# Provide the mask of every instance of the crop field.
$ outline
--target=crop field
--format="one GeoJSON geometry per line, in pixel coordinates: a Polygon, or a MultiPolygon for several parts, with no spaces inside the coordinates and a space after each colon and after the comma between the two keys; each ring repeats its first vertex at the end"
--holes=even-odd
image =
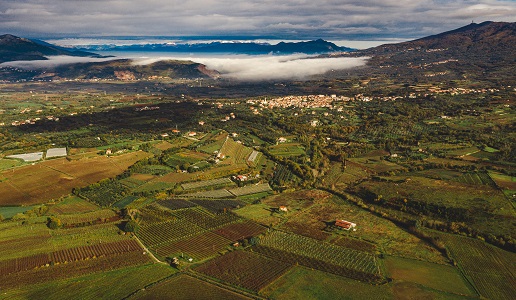
{"type": "Polygon", "coordinates": [[[378,280],[382,277],[376,257],[368,253],[353,250],[327,243],[322,242],[303,236],[277,231],[273,231],[260,239],[259,247],[270,248],[293,254],[298,257],[305,257],[315,261],[319,261],[328,264],[333,265],[347,269],[353,275],[355,279],[367,280],[367,276],[370,276],[372,281],[378,280]]]}
{"type": "Polygon", "coordinates": [[[167,160],[165,162],[168,166],[173,167],[179,166],[186,163],[189,164],[193,164],[203,160],[209,159],[209,155],[200,152],[194,151],[183,151],[185,152],[180,152],[169,156],[167,160]]]}
{"type": "Polygon", "coordinates": [[[185,190],[187,190],[198,189],[212,186],[221,185],[233,184],[233,182],[228,178],[217,178],[219,179],[215,179],[200,181],[185,183],[181,184],[181,187],[185,190]]]}
{"type": "Polygon", "coordinates": [[[498,173],[493,172],[489,172],[489,176],[493,179],[500,188],[506,190],[513,191],[513,193],[516,193],[516,177],[512,176],[505,175],[498,173]]]}
{"type": "Polygon", "coordinates": [[[392,171],[402,170],[405,168],[397,164],[384,160],[382,160],[378,158],[351,158],[347,161],[349,162],[358,164],[373,171],[377,173],[386,173],[392,171]]]}
{"type": "Polygon", "coordinates": [[[177,185],[175,183],[171,183],[158,181],[152,181],[145,183],[138,187],[133,190],[133,191],[137,193],[142,192],[150,192],[168,190],[174,189],[177,185]]]}
{"type": "Polygon", "coordinates": [[[328,187],[332,187],[334,188],[341,189],[345,188],[348,184],[356,182],[362,179],[367,178],[371,175],[372,171],[358,164],[348,161],[347,160],[345,169],[342,163],[334,163],[326,174],[323,180],[323,184],[328,187]]]}
{"type": "Polygon", "coordinates": [[[138,160],[149,155],[143,152],[134,152],[110,158],[104,157],[99,157],[74,161],[69,161],[63,158],[59,159],[50,160],[32,165],[23,166],[7,171],[3,171],[0,175],[5,178],[0,184],[0,205],[28,205],[48,202],[52,199],[56,199],[62,196],[69,194],[73,188],[82,187],[100,180],[120,174],[129,166],[138,160]]]}
{"type": "Polygon", "coordinates": [[[93,259],[80,260],[72,263],[60,264],[7,274],[0,274],[0,288],[3,290],[10,288],[15,288],[40,283],[76,277],[102,271],[106,271],[118,269],[130,266],[145,264],[151,262],[149,256],[142,254],[142,250],[123,253],[100,257],[93,259]]]}
{"type": "Polygon", "coordinates": [[[211,199],[230,198],[234,198],[235,196],[227,190],[225,189],[219,189],[215,190],[203,191],[200,192],[190,193],[178,195],[178,197],[185,198],[202,198],[211,199]]]}
{"type": "Polygon", "coordinates": [[[286,272],[291,266],[290,264],[272,260],[259,255],[244,251],[234,251],[222,256],[214,259],[202,265],[195,269],[196,271],[246,289],[257,292],[272,282],[286,272]]]}
{"type": "Polygon", "coordinates": [[[130,195],[123,198],[117,202],[112,205],[114,207],[120,209],[124,208],[131,204],[133,202],[140,198],[137,196],[130,195]]]}
{"type": "MultiPolygon", "coordinates": [[[[119,235],[119,229],[114,223],[103,223],[100,224],[82,227],[77,227],[66,229],[50,230],[51,239],[46,247],[39,250],[42,252],[49,252],[58,249],[65,249],[84,246],[104,243],[117,242],[127,240],[131,237],[127,235],[119,235]]],[[[32,247],[32,251],[36,251],[36,249],[32,247]]]]}
{"type": "Polygon", "coordinates": [[[155,179],[156,182],[178,183],[182,183],[181,182],[194,180],[197,178],[198,174],[192,173],[174,173],[174,172],[162,176],[155,179]]]}
{"type": "Polygon", "coordinates": [[[273,172],[273,182],[278,185],[283,186],[293,182],[299,182],[300,178],[293,173],[285,166],[281,164],[277,164],[273,172]]]}
{"type": "Polygon", "coordinates": [[[164,141],[157,143],[153,144],[153,148],[154,146],[156,149],[163,150],[161,151],[167,150],[174,147],[175,146],[166,141],[164,141]]]}
{"type": "Polygon", "coordinates": [[[343,247],[363,252],[374,253],[377,251],[377,247],[375,244],[354,238],[347,237],[343,236],[342,236],[335,239],[337,240],[332,240],[331,243],[343,247]]]}
{"type": "Polygon", "coordinates": [[[9,222],[0,228],[0,260],[5,260],[25,256],[29,256],[35,253],[34,251],[39,251],[43,252],[50,251],[54,248],[50,240],[51,236],[49,230],[45,224],[39,224],[20,226],[20,224],[15,222],[9,222]]]}
{"type": "Polygon", "coordinates": [[[101,180],[101,179],[113,177],[121,173],[137,161],[150,156],[147,152],[137,151],[110,157],[102,156],[98,156],[94,158],[69,161],[65,159],[57,159],[43,162],[43,164],[64,173],[91,184],[101,180]]]}
{"type": "Polygon", "coordinates": [[[265,192],[269,192],[272,191],[272,190],[268,183],[260,183],[262,184],[250,185],[229,190],[230,193],[236,196],[241,196],[245,195],[254,194],[265,192]]]}
{"type": "Polygon", "coordinates": [[[203,229],[210,230],[238,221],[240,218],[230,213],[222,214],[215,215],[198,208],[190,208],[186,209],[174,211],[174,215],[181,219],[185,220],[198,226],[202,227],[203,229]]]}
{"type": "Polygon", "coordinates": [[[184,274],[181,274],[159,283],[138,293],[134,297],[134,299],[141,300],[152,300],[159,299],[165,295],[174,295],[175,300],[207,299],[243,300],[250,300],[251,298],[223,289],[217,286],[184,274]]]}
{"type": "Polygon", "coordinates": [[[196,261],[204,260],[215,255],[220,251],[226,248],[230,244],[230,240],[211,232],[207,232],[174,242],[161,245],[155,249],[157,254],[162,257],[169,257],[185,255],[192,258],[196,261]]]}
{"type": "Polygon", "coordinates": [[[516,292],[516,276],[515,272],[516,260],[516,254],[502,250],[479,240],[470,238],[447,234],[439,234],[447,247],[449,249],[454,260],[456,260],[468,279],[473,283],[481,295],[489,299],[513,299],[516,292]]]}
{"type": "Polygon", "coordinates": [[[117,242],[93,245],[67,249],[46,253],[38,254],[26,257],[17,258],[10,260],[0,262],[0,274],[8,275],[9,274],[56,264],[68,263],[81,260],[97,258],[98,257],[137,251],[141,252],[142,250],[138,243],[132,240],[128,240],[117,242]]]}
{"type": "Polygon", "coordinates": [[[466,173],[455,179],[459,182],[472,185],[487,185],[492,187],[496,187],[495,183],[491,178],[488,173],[480,172],[477,172],[473,173],[466,173]]]}
{"type": "Polygon", "coordinates": [[[118,180],[121,184],[130,189],[133,189],[138,187],[145,183],[145,182],[154,178],[154,176],[145,174],[133,174],[129,177],[118,180]],[[140,179],[141,176],[146,176],[145,180],[140,179]]]}
{"type": "Polygon", "coordinates": [[[15,167],[22,165],[23,163],[17,160],[13,159],[0,159],[0,171],[1,171],[15,167]]]}
{"type": "Polygon", "coordinates": [[[49,209],[48,214],[54,214],[58,215],[67,214],[77,214],[89,212],[93,211],[98,209],[98,207],[92,203],[84,200],[76,196],[69,196],[64,199],[56,204],[52,205],[49,209]]]}
{"type": "Polygon", "coordinates": [[[3,296],[9,299],[31,299],[36,300],[43,299],[66,300],[73,299],[92,300],[101,298],[108,299],[122,299],[135,292],[146,287],[146,286],[174,274],[174,270],[170,267],[159,264],[132,266],[116,270],[100,273],[96,273],[74,278],[58,280],[45,283],[20,287],[22,288],[4,291],[3,296]]]}
{"type": "Polygon", "coordinates": [[[113,210],[109,209],[103,209],[101,210],[93,211],[80,214],[76,214],[60,215],[59,218],[62,221],[63,225],[76,224],[92,222],[105,219],[109,219],[117,215],[113,210]]]}
{"type": "Polygon", "coordinates": [[[476,296],[476,293],[467,286],[469,286],[460,274],[459,270],[452,266],[448,265],[443,265],[415,260],[388,256],[385,261],[386,267],[390,278],[417,283],[434,289],[456,294],[472,296],[476,296]]]}
{"type": "Polygon", "coordinates": [[[195,204],[204,208],[210,212],[215,214],[224,213],[228,212],[228,211],[242,207],[248,204],[244,202],[239,200],[191,200],[191,202],[195,204]]]}
{"type": "MultiPolygon", "coordinates": [[[[303,299],[360,299],[364,300],[371,299],[381,300],[394,299],[390,286],[386,284],[378,285],[373,285],[325,272],[300,266],[296,266],[287,273],[267,287],[260,291],[260,293],[270,299],[286,300],[303,299]]],[[[417,298],[410,298],[413,294],[406,294],[404,298],[398,299],[419,299],[417,298]]],[[[418,298],[421,299],[441,299],[439,298],[418,298]]]]}
{"type": "Polygon", "coordinates": [[[138,236],[146,246],[154,248],[155,247],[162,244],[175,241],[192,236],[196,234],[200,233],[204,230],[200,227],[190,223],[183,220],[175,220],[171,221],[167,221],[159,223],[154,223],[149,225],[141,226],[137,233],[138,236]]]}
{"type": "Polygon", "coordinates": [[[88,186],[79,190],[80,197],[86,198],[90,201],[95,203],[103,207],[108,207],[118,201],[122,199],[124,194],[129,190],[117,180],[111,180],[97,184],[88,186]]]}
{"type": "Polygon", "coordinates": [[[234,211],[236,215],[252,220],[266,226],[270,226],[279,224],[281,220],[278,216],[272,213],[272,209],[268,205],[262,204],[252,204],[254,205],[249,205],[234,211]]]}
{"type": "Polygon", "coordinates": [[[266,231],[266,228],[258,224],[251,221],[246,221],[241,223],[236,223],[230,224],[220,228],[213,230],[213,232],[228,239],[232,241],[236,241],[251,237],[256,236],[266,231]]]}
{"type": "Polygon", "coordinates": [[[186,208],[194,207],[197,205],[189,201],[180,199],[170,199],[168,200],[164,200],[157,202],[158,204],[171,210],[181,209],[186,208]]]}
{"type": "Polygon", "coordinates": [[[204,152],[208,154],[212,154],[216,151],[220,151],[225,142],[228,137],[228,133],[222,132],[220,133],[215,135],[211,137],[200,147],[199,146],[199,150],[204,152]]]}
{"type": "Polygon", "coordinates": [[[5,219],[9,219],[18,214],[21,214],[25,212],[34,208],[36,206],[0,206],[0,216],[1,216],[5,219]]]}
{"type": "Polygon", "coordinates": [[[159,222],[167,221],[177,219],[169,210],[165,209],[156,203],[151,204],[146,206],[140,209],[141,221],[142,226],[154,223],[159,222]]]}
{"type": "Polygon", "coordinates": [[[286,157],[297,156],[306,155],[304,147],[301,144],[297,143],[283,143],[273,146],[269,147],[269,150],[272,155],[286,157]]]}

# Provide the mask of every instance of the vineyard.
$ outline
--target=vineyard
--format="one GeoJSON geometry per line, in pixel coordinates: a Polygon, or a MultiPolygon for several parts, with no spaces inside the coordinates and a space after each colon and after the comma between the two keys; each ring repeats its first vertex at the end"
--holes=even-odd
{"type": "Polygon", "coordinates": [[[51,214],[55,214],[59,215],[64,214],[83,213],[92,211],[98,209],[98,207],[90,202],[86,201],[75,196],[71,196],[60,202],[50,207],[48,213],[51,214]]]}
{"type": "Polygon", "coordinates": [[[239,208],[245,206],[246,204],[245,202],[237,200],[191,200],[191,202],[204,208],[210,212],[215,214],[224,213],[225,213],[230,210],[239,208]]]}
{"type": "Polygon", "coordinates": [[[233,182],[228,178],[217,178],[219,179],[214,179],[201,181],[191,182],[182,184],[181,187],[185,190],[199,189],[212,186],[232,184],[233,182]]]}
{"type": "Polygon", "coordinates": [[[470,279],[482,296],[491,299],[513,299],[516,294],[516,276],[514,272],[514,267],[516,259],[516,254],[499,249],[479,240],[470,238],[441,234],[442,237],[452,256],[463,270],[466,276],[470,279]]]}
{"type": "Polygon", "coordinates": [[[106,256],[102,256],[95,259],[86,259],[69,263],[58,264],[8,274],[0,273],[0,289],[25,286],[44,282],[55,281],[61,279],[66,279],[93,273],[118,269],[128,266],[139,265],[151,262],[149,256],[144,254],[140,250],[106,256]]]}
{"type": "Polygon", "coordinates": [[[168,257],[184,255],[191,257],[196,260],[203,260],[211,257],[227,247],[231,241],[214,233],[208,232],[175,242],[170,243],[160,246],[155,249],[157,254],[162,257],[168,257]]]}
{"type": "Polygon", "coordinates": [[[181,275],[173,277],[143,290],[139,293],[135,295],[135,299],[142,300],[153,300],[162,298],[165,295],[174,295],[174,300],[208,299],[240,300],[248,300],[249,298],[235,293],[206,282],[187,275],[181,274],[181,275]]]}
{"type": "Polygon", "coordinates": [[[34,255],[27,257],[18,258],[6,261],[0,262],[0,274],[5,275],[46,266],[57,264],[73,262],[87,259],[91,259],[100,257],[129,252],[141,251],[142,250],[136,241],[130,240],[123,241],[86,246],[62,250],[52,252],[34,255]]]}
{"type": "Polygon", "coordinates": [[[216,190],[204,191],[200,192],[185,194],[179,195],[179,197],[186,198],[205,198],[209,199],[224,198],[232,198],[235,196],[227,190],[225,189],[218,189],[216,190]]]}
{"type": "Polygon", "coordinates": [[[286,272],[291,266],[290,264],[272,260],[259,255],[244,251],[233,251],[223,256],[218,257],[195,269],[196,271],[240,287],[257,292],[272,282],[286,272]]]}
{"type": "Polygon", "coordinates": [[[263,184],[249,185],[233,189],[230,189],[229,192],[235,196],[240,196],[254,194],[265,192],[268,192],[273,191],[272,190],[268,183],[261,183],[263,184]]]}
{"type": "Polygon", "coordinates": [[[469,172],[471,173],[466,173],[463,175],[455,179],[459,182],[472,185],[487,185],[496,188],[497,186],[496,184],[487,173],[483,172],[472,172],[474,173],[469,172]]]}
{"type": "Polygon", "coordinates": [[[240,220],[240,218],[230,213],[215,215],[209,213],[201,209],[195,208],[174,211],[174,215],[181,219],[185,220],[200,227],[207,230],[211,230],[240,220]]]}
{"type": "Polygon", "coordinates": [[[114,180],[106,180],[101,182],[93,184],[84,188],[76,190],[79,196],[87,199],[101,206],[105,207],[110,206],[114,203],[120,200],[127,191],[127,188],[118,181],[114,180]]]}
{"type": "Polygon", "coordinates": [[[249,148],[244,146],[241,144],[236,142],[232,139],[228,138],[220,150],[220,153],[231,159],[232,159],[235,164],[245,164],[247,163],[247,159],[252,152],[253,150],[249,148]]]}
{"type": "Polygon", "coordinates": [[[195,225],[185,221],[186,220],[174,220],[158,223],[154,223],[145,226],[141,226],[137,234],[144,244],[149,247],[155,247],[162,244],[179,240],[202,232],[204,230],[200,227],[195,225]]]}
{"type": "Polygon", "coordinates": [[[259,245],[252,248],[256,251],[278,260],[285,260],[290,263],[294,260],[309,267],[321,266],[322,270],[357,279],[365,281],[377,281],[382,279],[381,273],[375,256],[370,254],[345,248],[315,240],[307,237],[287,233],[279,231],[275,231],[260,239],[259,245]],[[337,271],[330,271],[335,269],[337,271]]]}
{"type": "Polygon", "coordinates": [[[343,236],[336,240],[332,241],[333,244],[347,248],[359,251],[371,253],[375,253],[377,250],[377,246],[374,244],[368,242],[353,238],[350,238],[343,236]]]}
{"type": "Polygon", "coordinates": [[[180,209],[193,207],[197,206],[195,204],[191,202],[186,200],[176,199],[170,199],[168,200],[158,201],[159,204],[160,205],[167,208],[171,210],[175,210],[180,209]]]}
{"type": "Polygon", "coordinates": [[[298,177],[289,170],[286,166],[281,164],[277,164],[275,169],[273,175],[272,181],[277,185],[281,186],[286,185],[292,182],[297,182],[299,181],[299,177],[298,177]]]}
{"type": "Polygon", "coordinates": [[[256,236],[264,232],[265,232],[266,228],[258,224],[251,221],[246,221],[241,223],[233,223],[217,229],[213,231],[215,233],[228,239],[232,241],[236,241],[251,237],[256,236]]]}
{"type": "Polygon", "coordinates": [[[104,220],[109,219],[116,216],[115,212],[110,209],[101,210],[90,212],[80,214],[66,215],[60,215],[59,218],[64,225],[69,225],[85,223],[92,223],[99,220],[104,220]]]}

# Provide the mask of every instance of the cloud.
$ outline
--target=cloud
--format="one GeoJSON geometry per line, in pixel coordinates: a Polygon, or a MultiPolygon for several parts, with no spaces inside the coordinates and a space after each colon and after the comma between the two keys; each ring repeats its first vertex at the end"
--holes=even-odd
{"type": "Polygon", "coordinates": [[[27,70],[36,69],[49,69],[57,66],[78,63],[96,62],[100,62],[117,59],[112,57],[108,58],[97,58],[85,57],[63,56],[47,56],[48,60],[19,61],[15,61],[0,63],[0,67],[9,66],[27,70]]]}
{"type": "Polygon", "coordinates": [[[488,20],[516,22],[516,5],[514,1],[506,0],[386,0],[382,1],[370,0],[289,0],[282,1],[270,0],[192,0],[186,1],[170,0],[17,0],[0,1],[0,28],[9,33],[20,34],[37,37],[63,35],[103,36],[124,35],[162,35],[173,36],[196,35],[250,35],[277,36],[283,38],[339,38],[344,39],[364,35],[371,38],[404,37],[420,37],[456,28],[468,24],[472,18],[477,22],[488,20]]]}
{"type": "Polygon", "coordinates": [[[330,58],[316,58],[305,55],[297,55],[279,56],[267,55],[259,56],[235,55],[223,57],[163,57],[157,58],[135,59],[135,63],[140,64],[148,64],[159,60],[170,59],[185,59],[204,64],[210,69],[219,71],[224,78],[229,78],[244,81],[280,80],[291,79],[307,79],[311,76],[316,75],[323,74],[333,70],[339,70],[352,68],[362,66],[367,62],[367,57],[352,58],[348,57],[330,58]]]}

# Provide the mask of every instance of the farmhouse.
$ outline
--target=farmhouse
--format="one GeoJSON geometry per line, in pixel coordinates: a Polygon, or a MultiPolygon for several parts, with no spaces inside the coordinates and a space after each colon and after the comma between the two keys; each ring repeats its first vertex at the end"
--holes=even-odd
{"type": "Polygon", "coordinates": [[[336,220],[334,225],[345,230],[349,230],[351,229],[354,231],[356,231],[356,224],[348,221],[342,220],[336,220]]]}
{"type": "Polygon", "coordinates": [[[288,212],[288,208],[285,206],[281,206],[280,205],[279,210],[284,212],[288,212]]]}

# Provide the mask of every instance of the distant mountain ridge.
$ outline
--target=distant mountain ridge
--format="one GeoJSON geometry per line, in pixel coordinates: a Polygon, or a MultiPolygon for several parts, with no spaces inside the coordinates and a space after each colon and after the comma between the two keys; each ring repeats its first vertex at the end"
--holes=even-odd
{"type": "Polygon", "coordinates": [[[330,42],[320,39],[301,42],[283,42],[273,45],[267,43],[247,42],[221,42],[199,43],[191,44],[187,43],[169,44],[171,43],[153,44],[121,45],[94,45],[82,47],[78,49],[89,51],[131,51],[154,52],[189,53],[220,53],[243,54],[267,54],[271,53],[278,54],[291,54],[295,53],[314,54],[319,54],[337,52],[347,52],[355,50],[347,47],[340,47],[330,42]]]}
{"type": "Polygon", "coordinates": [[[11,61],[28,60],[47,60],[46,56],[66,55],[69,56],[92,57],[100,57],[100,55],[80,50],[72,49],[67,49],[53,45],[44,42],[27,39],[8,34],[0,35],[0,63],[11,61]]]}
{"type": "Polygon", "coordinates": [[[479,24],[473,23],[457,29],[433,35],[410,41],[394,44],[388,44],[368,49],[362,52],[382,53],[380,52],[395,52],[409,48],[418,47],[428,49],[450,49],[458,51],[462,51],[470,49],[487,50],[491,51],[496,50],[511,50],[516,48],[516,23],[496,22],[487,21],[479,24]]]}

